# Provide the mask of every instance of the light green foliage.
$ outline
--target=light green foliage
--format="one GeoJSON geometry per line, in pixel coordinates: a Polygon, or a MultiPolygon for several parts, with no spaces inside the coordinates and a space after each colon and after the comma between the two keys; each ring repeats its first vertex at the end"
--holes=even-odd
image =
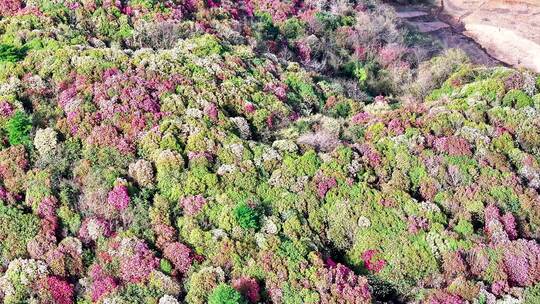
{"type": "Polygon", "coordinates": [[[514,143],[510,134],[509,133],[505,133],[493,139],[492,144],[493,148],[497,151],[503,153],[510,153],[510,152],[514,147],[514,143]]]}
{"type": "Polygon", "coordinates": [[[451,86],[445,85],[438,89],[433,90],[426,98],[427,101],[435,101],[440,99],[444,96],[449,96],[453,93],[453,89],[451,86]]]}
{"type": "Polygon", "coordinates": [[[130,162],[132,161],[132,157],[121,152],[117,149],[113,147],[101,147],[90,145],[86,145],[81,152],[83,156],[91,162],[95,167],[116,171],[121,170],[127,167],[130,162]]]}
{"type": "Polygon", "coordinates": [[[540,303],[540,284],[536,284],[536,285],[526,288],[524,294],[524,298],[523,303],[526,304],[531,304],[540,303]]]}
{"type": "Polygon", "coordinates": [[[469,221],[462,219],[460,219],[458,223],[454,228],[454,230],[460,234],[465,237],[467,237],[473,234],[474,233],[474,229],[473,225],[469,221]]]}
{"type": "Polygon", "coordinates": [[[320,165],[320,161],[317,154],[314,150],[310,150],[305,152],[302,156],[298,158],[291,155],[287,155],[284,157],[283,164],[287,173],[293,176],[314,176],[318,169],[320,165]]]}
{"type": "Polygon", "coordinates": [[[518,196],[514,192],[512,188],[504,186],[497,186],[490,189],[489,194],[500,207],[513,213],[516,213],[520,211],[521,207],[518,196]]]}
{"type": "Polygon", "coordinates": [[[214,36],[207,34],[199,36],[193,39],[194,46],[193,51],[196,56],[204,57],[216,54],[216,55],[220,55],[224,51],[223,47],[214,36]]]}
{"type": "Polygon", "coordinates": [[[411,180],[413,189],[418,189],[420,185],[420,183],[429,177],[426,170],[425,166],[421,165],[417,165],[417,166],[412,167],[410,171],[409,172],[409,176],[411,180]]]}
{"type": "Polygon", "coordinates": [[[504,84],[501,80],[492,78],[491,79],[481,80],[464,86],[461,93],[463,97],[478,97],[483,99],[489,102],[494,102],[498,100],[503,97],[504,91],[504,84]]]}
{"type": "Polygon", "coordinates": [[[222,282],[221,284],[214,288],[208,299],[208,304],[243,304],[247,303],[240,293],[230,286],[222,282]]]}
{"type": "Polygon", "coordinates": [[[311,106],[319,106],[320,99],[316,91],[314,86],[309,78],[306,74],[299,72],[288,72],[285,82],[289,88],[287,95],[288,101],[291,105],[299,107],[306,108],[306,110],[311,106]]]}
{"type": "Polygon", "coordinates": [[[58,208],[57,213],[59,218],[62,224],[63,225],[68,228],[68,229],[71,233],[76,234],[78,231],[80,227],[81,223],[81,217],[79,214],[69,207],[65,205],[62,205],[58,208]]]}
{"type": "Polygon", "coordinates": [[[517,108],[521,108],[534,105],[533,104],[533,100],[524,92],[520,90],[509,90],[511,91],[507,92],[502,101],[502,105],[505,106],[509,106],[517,108]]]}
{"type": "Polygon", "coordinates": [[[46,197],[51,195],[50,182],[50,177],[47,171],[35,170],[27,173],[26,192],[26,203],[31,206],[34,212],[37,213],[39,205],[42,199],[46,197]]]}
{"type": "Polygon", "coordinates": [[[117,299],[118,302],[123,304],[134,303],[152,303],[155,299],[160,297],[161,293],[157,290],[145,284],[129,284],[121,290],[117,299]]]}
{"type": "Polygon", "coordinates": [[[197,165],[186,172],[186,177],[181,181],[182,186],[182,190],[184,194],[189,195],[194,195],[208,191],[217,191],[218,180],[216,174],[211,173],[205,166],[201,165],[197,165]]]}
{"type": "Polygon", "coordinates": [[[478,175],[478,163],[476,160],[466,156],[445,156],[445,159],[449,165],[459,168],[459,177],[460,183],[466,185],[474,182],[474,177],[478,175]]]}
{"type": "Polygon", "coordinates": [[[157,158],[156,163],[157,174],[156,176],[158,189],[164,196],[172,201],[177,201],[181,196],[180,178],[181,178],[184,165],[184,161],[181,155],[176,152],[165,150],[160,152],[157,158]]]}
{"type": "Polygon", "coordinates": [[[169,274],[171,273],[172,269],[172,265],[169,261],[165,259],[161,259],[160,262],[160,268],[164,273],[169,274]]]}
{"type": "Polygon", "coordinates": [[[369,67],[365,65],[362,62],[354,60],[356,61],[351,61],[344,65],[342,69],[344,73],[352,76],[357,80],[358,84],[361,89],[366,89],[367,87],[368,80],[369,76],[369,67]]]}
{"type": "Polygon", "coordinates": [[[23,213],[21,210],[6,206],[0,200],[0,227],[3,227],[0,231],[0,252],[3,258],[12,259],[16,257],[24,256],[26,253],[26,244],[37,234],[39,227],[39,221],[37,217],[31,214],[23,213]]]}

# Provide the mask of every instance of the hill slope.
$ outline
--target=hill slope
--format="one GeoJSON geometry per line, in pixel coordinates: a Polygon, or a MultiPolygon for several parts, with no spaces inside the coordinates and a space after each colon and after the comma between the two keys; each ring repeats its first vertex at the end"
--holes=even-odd
{"type": "Polygon", "coordinates": [[[430,41],[418,33],[404,31],[390,8],[376,1],[77,1],[32,0],[1,2],[0,41],[0,298],[5,303],[331,303],[407,302],[418,303],[492,303],[498,299],[539,301],[540,149],[540,78],[532,72],[472,65],[462,52],[452,49],[424,62],[415,52],[430,41]]]}

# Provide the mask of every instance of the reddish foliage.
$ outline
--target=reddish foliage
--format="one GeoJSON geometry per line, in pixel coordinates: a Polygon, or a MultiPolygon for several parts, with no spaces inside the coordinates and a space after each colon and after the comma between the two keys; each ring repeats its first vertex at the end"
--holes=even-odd
{"type": "Polygon", "coordinates": [[[453,136],[445,137],[436,138],[434,142],[434,146],[437,151],[447,153],[453,156],[471,156],[472,154],[469,143],[464,139],[459,137],[453,136]]]}
{"type": "Polygon", "coordinates": [[[319,271],[319,276],[321,277],[322,281],[317,287],[323,303],[369,303],[371,299],[368,283],[366,278],[357,275],[347,267],[341,264],[337,264],[335,267],[325,268],[319,271]]]}
{"type": "Polygon", "coordinates": [[[386,264],[385,260],[379,259],[375,259],[375,255],[379,254],[377,250],[367,250],[362,253],[362,259],[366,268],[367,269],[374,272],[378,272],[382,270],[386,264]]]}
{"type": "Polygon", "coordinates": [[[317,192],[320,198],[324,198],[327,192],[331,189],[337,186],[337,183],[335,178],[321,178],[321,179],[317,184],[317,192]]]}
{"type": "Polygon", "coordinates": [[[133,249],[133,254],[129,256],[120,258],[120,271],[122,280],[128,282],[137,283],[146,281],[153,270],[156,269],[159,264],[159,260],[143,241],[138,241],[133,249]]]}
{"type": "Polygon", "coordinates": [[[195,257],[194,254],[190,248],[183,244],[178,242],[175,242],[167,244],[163,251],[164,256],[170,261],[181,274],[187,273],[193,262],[195,257]]]}
{"type": "Polygon", "coordinates": [[[67,282],[55,276],[51,276],[47,278],[48,288],[54,300],[54,303],[59,304],[69,304],[73,303],[73,297],[74,293],[73,286],[67,282]]]}

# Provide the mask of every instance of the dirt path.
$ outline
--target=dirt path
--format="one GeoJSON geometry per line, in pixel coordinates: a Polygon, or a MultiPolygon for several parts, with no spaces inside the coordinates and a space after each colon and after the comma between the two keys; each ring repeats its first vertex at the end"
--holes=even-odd
{"type": "MultiPolygon", "coordinates": [[[[540,0],[444,0],[444,7],[415,5],[393,5],[399,15],[405,22],[417,27],[421,31],[440,41],[444,48],[462,48],[475,63],[490,65],[503,64],[516,67],[524,67],[540,73],[540,0]]],[[[440,5],[440,1],[435,1],[440,5]]]]}

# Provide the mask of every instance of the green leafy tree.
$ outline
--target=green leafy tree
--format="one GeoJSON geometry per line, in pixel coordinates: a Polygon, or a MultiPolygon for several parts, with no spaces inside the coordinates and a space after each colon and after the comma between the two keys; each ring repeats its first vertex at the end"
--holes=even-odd
{"type": "Polygon", "coordinates": [[[21,210],[4,205],[0,200],[0,227],[2,227],[0,234],[0,258],[8,259],[12,259],[16,257],[24,256],[26,252],[27,244],[37,234],[39,227],[39,219],[32,214],[23,213],[21,210]]]}
{"type": "Polygon", "coordinates": [[[523,303],[525,304],[540,303],[540,284],[536,284],[536,285],[526,288],[524,294],[524,299],[523,303]]]}
{"type": "Polygon", "coordinates": [[[247,203],[243,202],[243,203],[238,204],[234,210],[234,215],[237,221],[242,228],[246,229],[253,228],[258,229],[260,224],[259,220],[260,218],[259,213],[254,208],[250,207],[247,203]]]}
{"type": "Polygon", "coordinates": [[[16,62],[22,60],[25,56],[26,52],[26,48],[18,48],[10,45],[4,44],[0,44],[0,62],[16,62]]]}
{"type": "Polygon", "coordinates": [[[11,145],[25,144],[29,144],[31,141],[29,136],[32,126],[31,119],[22,111],[17,111],[7,122],[5,127],[8,134],[8,140],[11,145]]]}
{"type": "Polygon", "coordinates": [[[233,288],[225,283],[222,283],[213,290],[208,299],[208,304],[246,304],[247,302],[238,291],[233,288]]]}

